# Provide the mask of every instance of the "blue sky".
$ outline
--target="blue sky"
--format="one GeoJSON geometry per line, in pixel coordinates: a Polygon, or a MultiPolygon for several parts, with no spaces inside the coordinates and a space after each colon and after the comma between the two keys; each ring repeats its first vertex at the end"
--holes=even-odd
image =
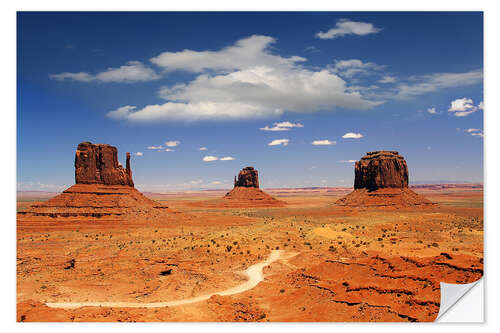
{"type": "Polygon", "coordinates": [[[251,165],[259,169],[262,187],[353,186],[353,162],[369,151],[383,149],[398,150],[408,161],[411,181],[483,181],[483,18],[481,13],[315,12],[299,13],[33,13],[18,13],[17,158],[18,190],[60,190],[74,183],[74,152],[79,142],[108,143],[118,147],[121,162],[128,150],[133,154],[132,165],[136,186],[143,190],[159,191],[231,187],[233,175],[243,167],[251,165]]]}

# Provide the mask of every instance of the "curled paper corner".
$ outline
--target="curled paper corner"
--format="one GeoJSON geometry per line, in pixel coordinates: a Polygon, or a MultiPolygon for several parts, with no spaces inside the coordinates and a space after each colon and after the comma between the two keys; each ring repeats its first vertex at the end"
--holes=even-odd
{"type": "Polygon", "coordinates": [[[483,278],[482,278],[474,282],[466,284],[453,284],[440,282],[440,309],[437,317],[435,321],[438,322],[483,322],[484,318],[483,313],[483,301],[484,299],[483,278]],[[476,285],[480,285],[480,290],[475,294],[473,298],[463,297],[470,292],[476,285]],[[464,317],[460,317],[461,313],[469,313],[469,310],[475,310],[476,316],[471,316],[475,318],[471,320],[464,317]],[[451,308],[457,308],[460,304],[460,309],[456,314],[460,316],[451,316],[448,312],[451,308]],[[461,304],[472,302],[472,304],[461,304]]]}

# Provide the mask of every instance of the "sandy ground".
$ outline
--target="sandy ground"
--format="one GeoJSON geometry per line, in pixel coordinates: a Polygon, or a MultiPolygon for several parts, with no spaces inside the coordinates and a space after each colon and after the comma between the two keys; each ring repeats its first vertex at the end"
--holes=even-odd
{"type": "MultiPolygon", "coordinates": [[[[342,195],[342,191],[302,190],[266,191],[286,203],[287,207],[243,208],[211,208],[195,206],[193,202],[215,199],[218,194],[194,193],[180,193],[173,195],[148,195],[170,207],[168,216],[139,223],[112,221],[41,217],[33,220],[19,215],[17,233],[17,321],[433,321],[439,311],[439,282],[466,283],[479,279],[483,273],[483,188],[453,186],[449,188],[420,188],[415,190],[440,205],[423,209],[353,209],[331,205],[342,195]],[[46,303],[75,303],[101,305],[73,308],[50,308],[46,303]],[[146,307],[150,304],[163,304],[159,307],[146,307]]],[[[23,211],[30,202],[18,201],[18,210],[23,211]]]]}

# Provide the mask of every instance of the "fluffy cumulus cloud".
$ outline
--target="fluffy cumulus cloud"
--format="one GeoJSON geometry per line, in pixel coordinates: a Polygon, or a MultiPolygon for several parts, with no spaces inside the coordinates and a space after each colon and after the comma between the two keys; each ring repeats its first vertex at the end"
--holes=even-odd
{"type": "Polygon", "coordinates": [[[48,76],[52,79],[62,81],[67,80],[85,82],[97,81],[102,82],[110,82],[127,83],[151,81],[159,79],[161,77],[152,68],[145,66],[142,62],[136,61],[129,61],[124,65],[117,68],[110,68],[94,75],[89,73],[83,72],[75,73],[65,72],[58,74],[52,74],[48,76]]]}
{"type": "Polygon", "coordinates": [[[363,137],[364,136],[360,133],[357,133],[349,132],[345,134],[342,137],[342,138],[347,139],[359,139],[363,137]]]}
{"type": "Polygon", "coordinates": [[[267,131],[287,131],[291,129],[292,128],[301,128],[305,127],[302,124],[298,123],[292,123],[288,121],[283,121],[285,122],[275,122],[272,127],[266,126],[262,128],[260,128],[260,130],[267,131]]]}
{"type": "Polygon", "coordinates": [[[160,88],[159,96],[166,100],[166,103],[149,105],[139,109],[133,106],[129,106],[111,111],[108,115],[116,119],[124,119],[135,122],[194,120],[226,120],[271,117],[279,116],[285,111],[305,113],[338,108],[343,108],[363,110],[370,109],[383,102],[367,99],[358,91],[351,91],[347,82],[335,73],[335,69],[329,67],[314,69],[306,69],[300,64],[307,59],[298,56],[284,57],[272,53],[269,48],[275,41],[273,37],[255,35],[239,40],[233,45],[217,51],[198,51],[186,50],[178,52],[165,52],[150,60],[165,71],[179,70],[198,73],[192,81],[160,88]]]}
{"type": "Polygon", "coordinates": [[[165,145],[168,147],[175,147],[179,145],[180,143],[180,141],[169,141],[165,142],[165,145]]]}
{"type": "Polygon", "coordinates": [[[183,70],[193,72],[204,72],[208,70],[213,71],[226,72],[236,70],[243,70],[258,67],[269,67],[276,68],[293,66],[298,62],[302,62],[306,60],[305,58],[294,56],[287,58],[271,54],[268,50],[269,46],[276,41],[273,37],[258,35],[252,35],[252,36],[238,40],[234,45],[226,47],[217,51],[201,51],[185,50],[178,52],[165,52],[155,57],[151,58],[151,62],[161,67],[166,71],[183,70]]]}
{"type": "Polygon", "coordinates": [[[269,144],[268,142],[268,146],[275,146],[280,145],[287,146],[289,142],[289,139],[274,139],[276,140],[272,140],[269,144]]]}
{"type": "Polygon", "coordinates": [[[168,152],[173,152],[174,150],[170,148],[167,148],[163,151],[168,152]]]}
{"type": "Polygon", "coordinates": [[[147,149],[152,150],[160,150],[164,148],[163,146],[148,146],[147,149]]]}
{"type": "Polygon", "coordinates": [[[138,156],[143,156],[143,153],[141,152],[136,152],[135,155],[138,156]]]}
{"type": "Polygon", "coordinates": [[[455,116],[460,117],[464,117],[469,115],[477,111],[483,107],[482,102],[477,106],[474,103],[472,99],[463,97],[465,98],[463,98],[457,99],[451,102],[448,112],[449,112],[455,116]]]}
{"type": "Polygon", "coordinates": [[[214,156],[204,156],[203,159],[204,162],[210,162],[218,160],[218,157],[214,156]]]}
{"type": "Polygon", "coordinates": [[[435,108],[430,108],[426,111],[430,114],[437,114],[437,112],[435,108]]]}
{"type": "Polygon", "coordinates": [[[223,157],[219,159],[222,161],[230,161],[235,160],[234,157],[228,156],[227,157],[223,157]]]}
{"type": "MultiPolygon", "coordinates": [[[[280,117],[284,112],[307,113],[322,111],[333,111],[337,109],[370,110],[390,100],[413,98],[442,89],[481,83],[483,76],[482,69],[463,73],[441,73],[395,78],[384,71],[385,67],[372,62],[355,59],[336,60],[331,64],[320,67],[307,66],[307,59],[300,56],[280,56],[272,48],[277,39],[269,36],[251,35],[223,48],[214,50],[185,50],[174,52],[162,52],[149,61],[159,68],[159,72],[139,61],[131,61],[122,66],[108,69],[95,74],[84,72],[68,72],[50,75],[51,79],[87,82],[116,82],[129,83],[155,80],[173,71],[190,72],[190,80],[160,87],[157,93],[164,102],[140,106],[126,105],[108,111],[107,116],[113,119],[134,122],[184,122],[210,120],[216,121],[280,117]],[[383,84],[377,87],[376,82],[383,84]]],[[[340,20],[334,29],[318,34],[319,38],[334,38],[348,34],[366,35],[381,30],[368,23],[340,20]]],[[[288,128],[284,126],[266,126],[264,130],[277,131],[288,128]]]]}
{"type": "Polygon", "coordinates": [[[325,140],[314,140],[312,143],[312,145],[335,145],[338,143],[335,141],[331,141],[327,139],[323,139],[325,140]]]}
{"type": "Polygon", "coordinates": [[[362,35],[360,36],[376,33],[381,31],[383,29],[375,27],[372,23],[360,22],[352,21],[348,19],[341,19],[336,22],[336,27],[332,28],[325,32],[318,32],[316,35],[317,38],[324,39],[332,39],[345,36],[346,35],[362,35]]]}
{"type": "Polygon", "coordinates": [[[200,147],[199,150],[202,151],[206,151],[207,149],[207,147],[200,147]]]}

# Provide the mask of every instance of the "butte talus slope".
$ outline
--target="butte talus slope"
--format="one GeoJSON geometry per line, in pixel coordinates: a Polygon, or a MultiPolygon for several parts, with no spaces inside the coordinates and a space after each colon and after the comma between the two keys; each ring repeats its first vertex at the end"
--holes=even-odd
{"type": "Polygon", "coordinates": [[[355,172],[354,191],[334,203],[337,205],[355,207],[406,207],[425,206],[436,205],[408,188],[409,179],[407,164],[403,157],[396,151],[376,151],[368,153],[355,163],[355,172]]]}
{"type": "Polygon", "coordinates": [[[123,220],[159,217],[167,207],[146,197],[134,187],[130,162],[130,153],[127,154],[125,169],[118,162],[116,147],[105,144],[93,144],[89,142],[83,142],[78,145],[75,157],[75,184],[50,200],[32,205],[28,211],[19,213],[27,218],[64,218],[77,221],[101,219],[123,221],[123,220]]]}

